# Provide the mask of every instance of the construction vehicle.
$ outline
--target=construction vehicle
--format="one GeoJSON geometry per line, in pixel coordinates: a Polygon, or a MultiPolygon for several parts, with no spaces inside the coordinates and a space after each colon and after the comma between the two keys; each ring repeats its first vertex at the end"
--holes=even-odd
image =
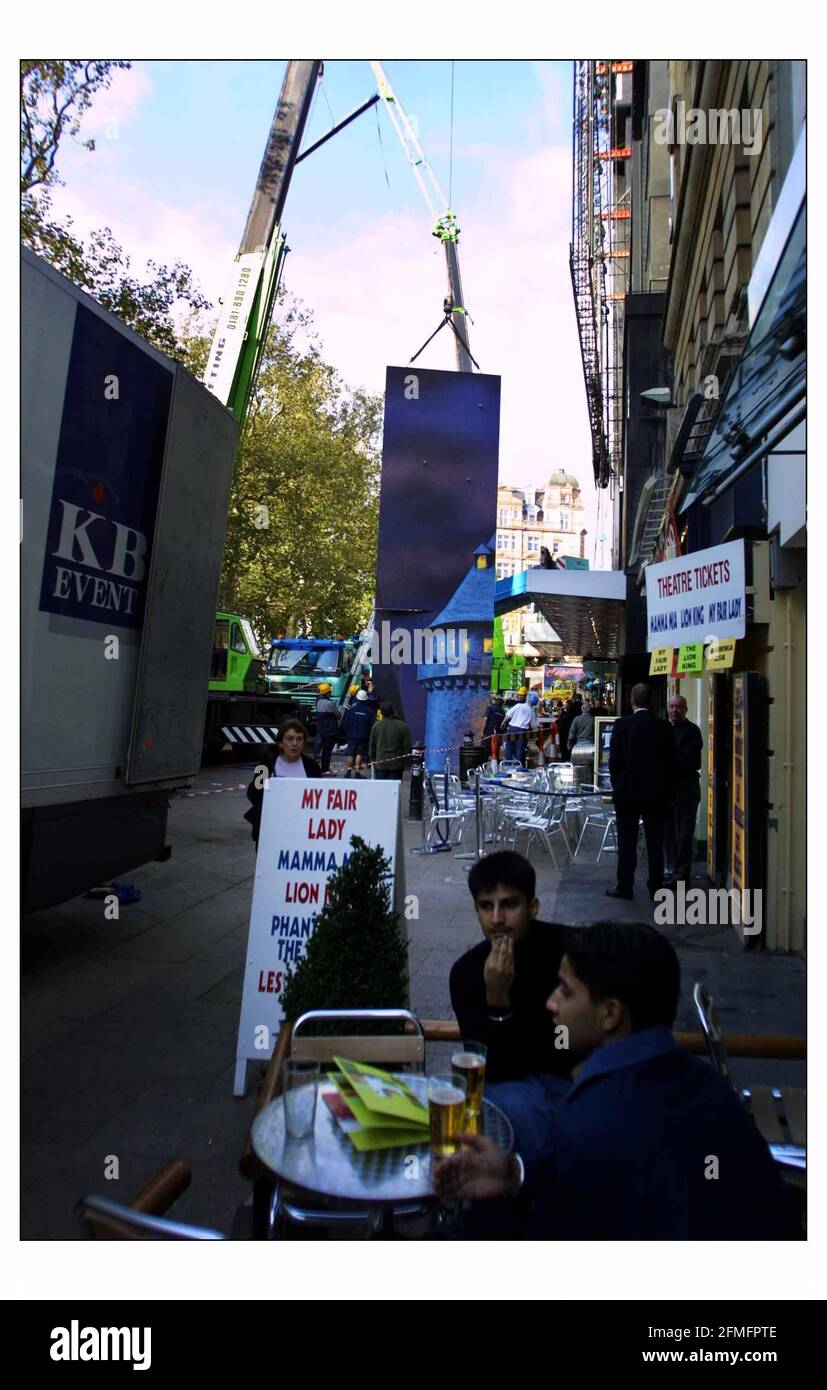
{"type": "Polygon", "coordinates": [[[206,756],[213,756],[228,744],[238,745],[274,742],[277,727],[286,716],[298,716],[301,711],[288,692],[270,689],[265,679],[266,662],[253,627],[247,618],[235,613],[220,611],[215,616],[204,731],[204,751],[206,756]]]}
{"type": "Polygon", "coordinates": [[[331,687],[329,697],[342,711],[348,707],[350,686],[361,687],[362,680],[371,670],[364,649],[364,642],[357,638],[340,639],[274,638],[265,674],[268,689],[275,694],[291,697],[301,710],[306,722],[313,719],[320,686],[324,682],[331,687]]]}

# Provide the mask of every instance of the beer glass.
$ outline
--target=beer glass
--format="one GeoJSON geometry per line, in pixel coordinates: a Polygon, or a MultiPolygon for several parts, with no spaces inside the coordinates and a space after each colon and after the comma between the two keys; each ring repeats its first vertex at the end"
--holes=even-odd
{"type": "Polygon", "coordinates": [[[433,1154],[440,1157],[455,1153],[457,1149],[456,1136],[463,1132],[466,1095],[465,1078],[458,1073],[447,1075],[431,1076],[428,1087],[431,1145],[433,1154]]]}
{"type": "Polygon", "coordinates": [[[313,1133],[320,1068],[319,1062],[306,1062],[289,1059],[285,1062],[284,1091],[285,1124],[288,1137],[296,1139],[306,1138],[313,1133]]]}
{"type": "Polygon", "coordinates": [[[454,1075],[463,1077],[466,1086],[465,1121],[466,1130],[471,1133],[481,1133],[481,1121],[486,1059],[486,1045],[475,1041],[463,1040],[462,1044],[452,1053],[451,1064],[454,1075]]]}

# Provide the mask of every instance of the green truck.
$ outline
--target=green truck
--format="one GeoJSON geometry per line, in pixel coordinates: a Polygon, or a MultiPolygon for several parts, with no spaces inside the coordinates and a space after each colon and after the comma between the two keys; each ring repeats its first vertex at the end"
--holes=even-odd
{"type": "Polygon", "coordinates": [[[265,662],[255,633],[248,619],[238,614],[223,611],[216,613],[208,690],[204,740],[204,753],[215,753],[228,743],[240,745],[259,745],[275,742],[275,729],[283,718],[299,712],[290,693],[270,691],[264,679],[265,662]]]}
{"type": "Polygon", "coordinates": [[[297,715],[312,733],[320,685],[326,682],[331,686],[330,698],[344,711],[349,701],[348,690],[370,672],[367,638],[273,638],[266,661],[249,620],[233,612],[216,613],[205,731],[205,750],[214,752],[229,742],[234,745],[260,745],[274,741],[276,728],[283,717],[297,715]]]}

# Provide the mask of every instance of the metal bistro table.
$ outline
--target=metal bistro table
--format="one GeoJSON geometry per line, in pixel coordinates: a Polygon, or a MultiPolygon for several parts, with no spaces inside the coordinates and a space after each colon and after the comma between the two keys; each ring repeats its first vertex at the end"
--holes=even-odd
{"type": "MultiPolygon", "coordinates": [[[[324,1092],[336,1092],[332,1082],[320,1080],[314,1131],[307,1139],[295,1140],[286,1135],[283,1097],[277,1098],[259,1115],[252,1128],[252,1145],[257,1156],[280,1180],[316,1195],[358,1203],[369,1210],[372,1229],[392,1229],[393,1206],[436,1202],[431,1179],[431,1154],[429,1142],[363,1153],[356,1150],[323,1100],[324,1092]]],[[[506,1115],[493,1102],[483,1099],[483,1132],[510,1154],[514,1141],[513,1129],[506,1115]]],[[[398,1074],[427,1106],[427,1077],[414,1074],[398,1074]]]]}

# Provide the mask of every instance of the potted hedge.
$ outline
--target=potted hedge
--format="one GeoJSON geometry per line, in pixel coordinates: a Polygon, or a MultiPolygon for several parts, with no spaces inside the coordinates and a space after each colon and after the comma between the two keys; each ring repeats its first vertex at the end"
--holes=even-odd
{"type": "MultiPolygon", "coordinates": [[[[288,973],[282,999],[285,1019],[292,1024],[304,1013],[313,1009],[409,1007],[407,940],[392,904],[391,863],[380,846],[372,847],[359,837],[353,835],[349,860],[329,879],[327,901],[318,916],[304,955],[288,973]]],[[[352,1025],[321,1025],[319,1031],[324,1034],[353,1032],[352,1025]]],[[[386,1026],[377,1026],[379,1033],[388,1031],[386,1026]]],[[[360,1032],[374,1031],[365,1025],[360,1032]]]]}

